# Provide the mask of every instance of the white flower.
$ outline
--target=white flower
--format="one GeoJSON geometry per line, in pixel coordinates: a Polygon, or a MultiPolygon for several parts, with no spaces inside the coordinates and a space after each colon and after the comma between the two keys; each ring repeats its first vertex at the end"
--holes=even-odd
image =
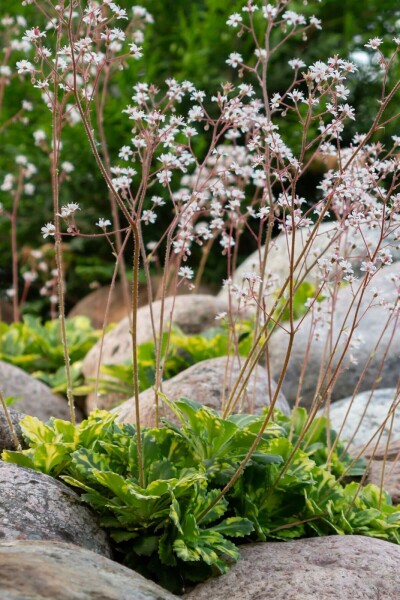
{"type": "Polygon", "coordinates": [[[7,77],[11,76],[12,75],[12,71],[10,67],[7,65],[3,65],[1,66],[0,67],[0,75],[7,77]]]}
{"type": "Polygon", "coordinates": [[[301,60],[296,58],[288,61],[289,66],[294,69],[304,68],[306,66],[304,62],[301,60]]]}
{"type": "Polygon", "coordinates": [[[257,216],[259,219],[263,219],[267,217],[268,216],[270,212],[270,208],[266,206],[260,208],[257,214],[257,216]]]}
{"type": "Polygon", "coordinates": [[[5,175],[4,180],[0,187],[1,190],[6,192],[11,190],[13,188],[13,184],[15,179],[13,175],[9,173],[5,175]]]}
{"type": "Polygon", "coordinates": [[[21,165],[25,165],[27,164],[27,160],[26,156],[22,155],[17,155],[15,159],[16,164],[21,165]]]}
{"type": "Polygon", "coordinates": [[[309,18],[310,25],[312,25],[316,28],[320,30],[322,29],[321,23],[322,23],[320,19],[319,19],[314,16],[313,16],[309,18]]]}
{"type": "Polygon", "coordinates": [[[30,183],[26,183],[24,186],[24,191],[26,195],[33,195],[35,191],[35,187],[34,185],[30,183]]]}
{"type": "Polygon", "coordinates": [[[30,112],[33,110],[33,104],[30,102],[26,100],[23,100],[22,103],[22,108],[27,111],[30,112]]]}
{"type": "Polygon", "coordinates": [[[31,62],[30,62],[26,60],[21,60],[16,63],[16,66],[19,74],[30,73],[34,73],[35,69],[31,62]]]}
{"type": "Polygon", "coordinates": [[[306,20],[304,16],[304,15],[297,13],[293,11],[290,10],[285,12],[282,16],[283,20],[290,26],[295,26],[302,25],[306,24],[306,20]]]}
{"type": "Polygon", "coordinates": [[[46,33],[45,32],[41,32],[37,27],[34,27],[29,30],[25,31],[25,35],[21,39],[28,42],[33,42],[40,39],[41,37],[45,37],[46,33]]]}
{"type": "Polygon", "coordinates": [[[262,11],[264,18],[268,19],[269,20],[275,18],[278,12],[278,9],[271,4],[267,4],[267,5],[262,7],[262,11]]]}
{"type": "Polygon", "coordinates": [[[111,225],[111,221],[109,219],[99,218],[98,222],[95,225],[105,230],[106,228],[107,227],[111,225]]]}
{"type": "Polygon", "coordinates": [[[233,13],[229,18],[226,23],[228,25],[235,28],[243,21],[242,16],[238,13],[233,13]]]}
{"type": "Polygon", "coordinates": [[[360,271],[365,272],[368,274],[373,274],[376,272],[377,268],[372,261],[366,261],[361,263],[360,271]]]}
{"type": "Polygon", "coordinates": [[[162,197],[157,196],[153,196],[151,197],[151,201],[154,205],[159,206],[161,206],[165,205],[165,202],[162,197]]]}
{"type": "Polygon", "coordinates": [[[143,56],[142,47],[143,46],[138,46],[134,43],[131,43],[129,46],[130,52],[134,59],[139,59],[143,56]]]}
{"type": "Polygon", "coordinates": [[[188,279],[192,279],[194,275],[194,273],[193,269],[187,266],[183,267],[181,267],[178,272],[178,275],[181,277],[188,279]]]}
{"type": "Polygon", "coordinates": [[[71,173],[74,169],[74,168],[73,164],[68,161],[64,161],[61,165],[61,169],[66,173],[71,173]]]}
{"type": "Polygon", "coordinates": [[[157,217],[156,213],[154,211],[150,210],[144,210],[142,214],[142,216],[141,220],[145,222],[146,225],[150,224],[149,223],[153,224],[156,221],[157,217]]]}
{"type": "Polygon", "coordinates": [[[36,280],[38,276],[36,272],[34,271],[27,271],[22,274],[22,276],[23,278],[26,283],[30,283],[36,280]]]}
{"type": "Polygon", "coordinates": [[[42,231],[43,238],[47,238],[49,236],[54,236],[55,234],[56,229],[54,224],[50,222],[41,228],[41,233],[42,231]]]}
{"type": "Polygon", "coordinates": [[[57,215],[63,218],[67,218],[74,214],[77,210],[81,210],[79,204],[73,203],[68,203],[68,204],[62,207],[60,213],[56,213],[59,214],[57,215]]]}
{"type": "Polygon", "coordinates": [[[227,315],[227,312],[219,312],[221,313],[217,313],[216,317],[215,315],[215,320],[220,320],[224,319],[227,315]]]}
{"type": "Polygon", "coordinates": [[[369,39],[368,44],[365,44],[365,47],[370,48],[376,50],[382,43],[382,39],[378,37],[377,37],[369,39]]]}
{"type": "Polygon", "coordinates": [[[129,146],[125,145],[120,149],[120,150],[118,155],[120,159],[127,161],[133,153],[129,146]]]}
{"type": "Polygon", "coordinates": [[[225,62],[232,67],[235,68],[241,63],[243,62],[243,58],[240,53],[234,52],[230,53],[229,57],[225,62]]]}

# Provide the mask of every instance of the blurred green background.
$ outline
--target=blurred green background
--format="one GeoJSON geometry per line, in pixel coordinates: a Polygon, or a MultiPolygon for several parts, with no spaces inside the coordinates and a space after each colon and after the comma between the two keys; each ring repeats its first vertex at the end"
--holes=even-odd
{"type": "MultiPolygon", "coordinates": [[[[233,72],[225,63],[230,52],[239,50],[245,58],[253,53],[251,41],[245,36],[238,38],[235,30],[225,26],[230,13],[241,10],[244,1],[198,0],[143,0],[142,4],[154,17],[155,23],[146,29],[143,60],[130,62],[129,67],[114,78],[105,108],[105,121],[111,155],[117,163],[118,149],[130,140],[130,122],[121,112],[130,101],[132,85],[138,81],[152,82],[161,88],[166,77],[192,81],[197,88],[213,94],[222,83],[232,78],[233,72]]],[[[322,31],[314,30],[307,40],[293,39],[275,55],[271,68],[270,88],[273,92],[286,89],[292,73],[287,63],[292,57],[299,57],[307,64],[336,54],[353,60],[359,65],[359,71],[352,79],[350,103],[356,108],[357,120],[347,127],[344,142],[348,141],[357,130],[361,132],[367,129],[376,111],[380,85],[370,54],[365,53],[364,45],[370,37],[384,37],[383,51],[389,53],[394,46],[392,38],[400,33],[400,6],[398,0],[323,0],[320,4],[313,2],[304,8],[303,2],[294,2],[290,8],[318,16],[324,22],[322,31]]],[[[39,228],[52,217],[52,200],[48,158],[34,143],[33,132],[42,128],[50,137],[51,129],[50,113],[40,98],[40,91],[33,88],[28,78],[17,78],[7,87],[0,125],[13,115],[24,98],[34,103],[34,111],[29,114],[29,123],[14,125],[0,133],[0,183],[7,172],[15,172],[15,157],[22,153],[39,169],[32,181],[36,187],[34,196],[24,196],[19,212],[18,235],[22,264],[25,247],[37,248],[44,243],[39,228]]],[[[62,160],[72,162],[75,167],[74,175],[61,187],[61,203],[78,202],[83,210],[78,216],[80,228],[93,231],[97,218],[110,216],[106,188],[95,166],[80,124],[64,130],[62,160]]],[[[88,292],[90,283],[94,278],[101,284],[109,281],[113,261],[108,244],[95,240],[75,238],[69,241],[67,283],[69,307],[88,292]]],[[[0,294],[11,286],[11,259],[9,222],[0,215],[0,294]]],[[[30,27],[38,23],[33,6],[21,7],[19,0],[10,0],[1,7],[1,15],[24,15],[30,27]]],[[[48,317],[48,302],[41,299],[36,290],[31,296],[25,310],[48,317]]],[[[206,269],[205,280],[220,281],[225,274],[224,261],[213,261],[211,267],[206,269]]],[[[320,174],[317,169],[303,183],[302,195],[313,195],[320,174]]],[[[388,143],[392,134],[400,134],[399,122],[394,121],[379,134],[381,140],[388,143]]],[[[296,146],[297,130],[288,123],[284,134],[289,144],[296,146]]],[[[255,249],[255,241],[249,236],[240,249],[242,257],[255,249]]],[[[157,225],[146,227],[147,240],[157,239],[157,225]]],[[[11,209],[8,193],[0,191],[0,200],[6,209],[11,209]]],[[[392,71],[393,80],[400,77],[400,69],[398,61],[392,71]]],[[[124,0],[118,4],[130,11],[131,3],[124,0]]],[[[198,150],[202,151],[202,140],[197,140],[198,150]]],[[[23,57],[15,54],[12,63],[23,57]]]]}

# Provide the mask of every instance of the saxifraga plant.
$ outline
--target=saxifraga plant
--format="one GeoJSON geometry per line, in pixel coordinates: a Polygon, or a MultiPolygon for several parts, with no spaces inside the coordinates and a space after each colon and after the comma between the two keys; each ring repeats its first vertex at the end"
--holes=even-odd
{"type": "MultiPolygon", "coordinates": [[[[93,412],[87,420],[77,426],[52,418],[46,425],[33,417],[25,417],[21,422],[22,431],[30,447],[26,451],[3,451],[3,460],[34,469],[61,479],[82,493],[82,497],[99,515],[100,523],[110,534],[117,554],[124,563],[176,592],[183,592],[186,585],[226,571],[240,555],[234,541],[279,540],[330,534],[356,534],[367,535],[400,543],[400,511],[376,486],[368,485],[353,499],[358,483],[343,483],[343,478],[362,476],[364,465],[350,458],[339,443],[327,469],[327,423],[324,417],[315,419],[313,431],[303,438],[292,456],[296,440],[301,437],[307,414],[301,407],[288,418],[276,412],[276,421],[265,428],[242,476],[224,497],[221,491],[236,471],[263,426],[263,417],[242,414],[223,419],[212,410],[187,399],[172,403],[166,400],[176,416],[180,426],[163,419],[165,428],[142,430],[145,482],[140,484],[136,447],[137,431],[133,425],[118,423],[115,415],[102,411],[93,412]]],[[[330,431],[331,443],[336,434],[330,431]]]]}
{"type": "MultiPolygon", "coordinates": [[[[181,430],[171,427],[154,435],[140,429],[137,333],[138,282],[140,260],[147,276],[151,301],[149,266],[155,256],[165,256],[161,298],[163,304],[167,290],[191,281],[195,270],[186,264],[196,243],[205,250],[194,282],[196,288],[212,246],[217,240],[226,259],[232,345],[236,347],[235,324],[245,309],[253,308],[255,315],[254,341],[216,429],[211,427],[211,446],[219,443],[220,426],[247,438],[232,462],[217,462],[216,472],[208,473],[218,490],[214,497],[203,495],[195,526],[186,524],[188,501],[178,515],[167,513],[179,532],[194,544],[199,538],[198,526],[220,506],[231,501],[235,517],[248,518],[259,538],[285,536],[288,518],[293,531],[306,535],[310,531],[346,533],[375,531],[369,520],[389,513],[382,495],[354,484],[339,489],[332,473],[338,438],[331,440],[327,423],[328,472],[316,473],[317,464],[301,448],[317,426],[316,411],[328,400],[362,314],[359,308],[377,273],[392,263],[392,244],[398,237],[399,194],[398,137],[393,138],[393,147],[385,149],[376,140],[380,129],[395,118],[386,113],[399,89],[400,82],[388,89],[389,71],[399,53],[400,39],[396,38],[390,53],[380,38],[371,38],[366,47],[375,54],[382,78],[382,92],[376,117],[344,147],[345,123],[356,118],[346,81],[357,69],[351,61],[336,56],[307,65],[298,56],[288,61],[294,76],[283,94],[269,89],[269,71],[276,66],[281,45],[290,39],[296,41],[322,25],[306,5],[300,14],[289,0],[244,3],[243,10],[230,15],[226,25],[254,41],[254,54],[248,58],[232,51],[226,62],[238,74],[211,98],[213,110],[205,106],[204,93],[191,82],[168,79],[164,93],[138,81],[133,86],[133,104],[122,109],[132,123],[132,138],[122,145],[117,161],[109,162],[99,141],[102,135],[101,111],[93,111],[104,77],[111,77],[111,66],[123,68],[126,59],[141,59],[140,37],[149,13],[135,6],[131,22],[126,10],[111,2],[96,3],[32,2],[55,30],[52,50],[45,47],[46,28],[32,27],[24,36],[34,47],[36,63],[23,59],[16,64],[19,75],[29,74],[35,86],[42,90],[52,114],[53,133],[51,163],[55,220],[42,227],[44,237],[54,236],[58,270],[60,314],[72,425],[68,428],[69,444],[75,444],[74,408],[64,316],[64,291],[61,239],[66,235],[88,235],[79,230],[79,204],[75,201],[59,207],[61,134],[68,114],[72,111],[83,127],[92,152],[123,226],[101,216],[96,224],[116,257],[115,276],[128,238],[133,238],[133,274],[131,319],[133,379],[136,425],[126,436],[131,467],[135,463],[134,485],[145,491],[150,487],[148,436],[176,435],[188,442],[184,424],[181,430]],[[300,419],[300,432],[291,426],[288,437],[269,438],[276,401],[284,380],[299,324],[294,321],[294,297],[315,266],[320,274],[314,296],[307,300],[306,315],[314,310],[321,295],[331,300],[333,307],[343,281],[352,289],[354,314],[339,330],[347,341],[335,366],[331,368],[339,340],[330,339],[327,350],[330,361],[321,375],[310,414],[300,419]],[[268,345],[277,327],[286,332],[288,344],[272,403],[263,418],[232,415],[254,367],[264,357],[268,368],[268,345]],[[286,508],[286,488],[298,466],[305,512],[279,515],[271,526],[269,498],[281,489],[282,506],[286,508]],[[259,244],[258,272],[246,273],[241,287],[232,281],[242,234],[245,227],[259,244]],[[303,177],[321,155],[335,165],[322,178],[314,199],[304,199],[300,192],[303,177]],[[354,257],[340,244],[347,235],[363,228],[379,231],[373,249],[366,242],[361,256],[354,257]],[[273,275],[273,233],[278,228],[287,245],[287,271],[281,280],[273,275]],[[280,131],[281,119],[293,120],[292,134],[302,141],[296,153],[280,131]],[[156,240],[146,245],[148,233],[167,203],[173,208],[170,221],[163,216],[156,240]],[[328,247],[318,247],[319,227],[328,217],[335,223],[328,247]],[[198,157],[193,139],[200,134],[207,140],[207,149],[198,157]],[[259,478],[265,476],[271,485],[266,497],[259,495],[259,478]],[[177,110],[184,97],[191,106],[184,117],[177,110]],[[264,455],[260,449],[266,442],[267,472],[262,474],[264,455]],[[356,271],[365,275],[358,283],[356,271]],[[362,496],[367,505],[357,505],[362,496]],[[128,23],[124,31],[117,25],[128,23]]],[[[151,321],[156,347],[155,401],[157,405],[163,377],[162,344],[165,321],[174,319],[162,309],[159,322],[151,321]]],[[[104,483],[103,464],[95,460],[88,469],[93,484],[104,483]]],[[[120,454],[111,443],[98,441],[100,460],[109,461],[108,452],[120,454]]],[[[382,303],[392,327],[398,314],[397,301],[382,303]]],[[[202,412],[207,423],[218,418],[185,403],[175,410],[202,412]]],[[[110,476],[112,493],[125,494],[124,482],[110,476]]],[[[397,516],[389,516],[390,539],[397,541],[397,516]]],[[[204,450],[203,434],[197,433],[192,441],[197,453],[204,450]]],[[[206,550],[201,559],[223,568],[206,550]]],[[[50,452],[56,444],[45,442],[37,454],[50,452]]],[[[79,481],[77,465],[68,482],[79,481]]],[[[179,542],[175,552],[187,552],[179,542]]],[[[165,556],[174,552],[174,540],[165,556]]],[[[73,464],[64,451],[65,464],[73,464]]],[[[102,429],[96,425],[96,437],[102,429]]]]}

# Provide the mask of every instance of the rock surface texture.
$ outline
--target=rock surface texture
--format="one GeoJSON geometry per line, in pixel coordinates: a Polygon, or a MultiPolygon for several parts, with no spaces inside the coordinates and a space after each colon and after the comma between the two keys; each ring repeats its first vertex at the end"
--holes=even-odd
{"type": "Polygon", "coordinates": [[[394,410],[394,419],[387,417],[394,402],[400,404],[400,396],[395,388],[361,392],[354,397],[350,397],[339,400],[330,406],[329,413],[332,428],[338,432],[342,427],[341,438],[351,441],[352,446],[362,446],[367,444],[371,441],[371,446],[375,445],[378,438],[371,439],[374,434],[387,421],[379,442],[384,442],[391,428],[391,439],[400,439],[400,407],[394,410]]]}
{"type": "MultiPolygon", "coordinates": [[[[66,400],[52,393],[49,387],[42,382],[36,379],[21,369],[11,364],[0,361],[0,375],[1,389],[5,398],[11,396],[19,398],[13,407],[19,412],[38,417],[41,420],[46,421],[52,416],[57,418],[69,420],[70,417],[68,405],[66,400]]],[[[77,419],[81,413],[77,410],[77,419]]]]}
{"type": "Polygon", "coordinates": [[[87,507],[83,505],[78,495],[69,488],[51,477],[35,471],[0,461],[0,540],[50,540],[73,543],[107,556],[111,555],[110,547],[105,533],[97,524],[96,517],[87,507]]]}
{"type": "MultiPolygon", "coordinates": [[[[11,432],[7,420],[1,408],[0,411],[0,455],[3,450],[15,450],[15,444],[13,436],[11,432]]],[[[22,447],[25,447],[25,443],[22,436],[22,432],[18,422],[23,418],[24,415],[13,410],[9,408],[8,411],[10,418],[19,442],[22,447]]]]}
{"type": "MultiPolygon", "coordinates": [[[[86,316],[91,320],[93,326],[99,329],[103,327],[110,289],[108,285],[97,289],[86,296],[76,304],[68,314],[68,318],[81,315],[86,316]]],[[[128,283],[128,303],[126,303],[123,291],[123,287],[121,283],[117,283],[111,296],[106,324],[117,323],[127,316],[132,309],[132,305],[130,285],[128,283]]],[[[148,295],[147,284],[139,284],[139,307],[145,306],[148,302],[148,295]]],[[[158,289],[162,282],[162,278],[154,275],[151,280],[152,286],[153,298],[156,294],[158,289]]],[[[199,293],[211,293],[207,287],[201,285],[199,293]]],[[[186,288],[180,287],[177,292],[179,294],[185,293],[186,288]]]]}
{"type": "Polygon", "coordinates": [[[382,486],[390,495],[394,504],[400,503],[400,441],[391,441],[387,445],[387,441],[375,449],[375,444],[371,444],[367,449],[360,447],[355,448],[350,452],[357,457],[361,452],[368,464],[368,474],[367,483],[373,483],[379,487],[382,486]]]}
{"type": "Polygon", "coordinates": [[[195,589],[185,596],[185,600],[360,600],[398,600],[400,596],[400,546],[381,540],[358,536],[333,536],[278,543],[264,543],[242,546],[240,559],[227,574],[199,585],[195,589]]]}
{"type": "Polygon", "coordinates": [[[133,571],[113,561],[87,550],[69,544],[50,542],[23,542],[15,541],[0,543],[0,596],[2,600],[178,600],[175,596],[133,571]]]}
{"type": "MultiPolygon", "coordinates": [[[[376,380],[378,388],[397,387],[399,374],[400,338],[397,317],[377,300],[374,305],[372,295],[368,287],[360,302],[358,317],[352,304],[353,296],[351,288],[347,286],[339,290],[332,319],[331,334],[328,326],[316,321],[312,313],[307,314],[295,336],[291,355],[282,389],[290,404],[295,401],[305,359],[308,355],[301,391],[302,405],[309,407],[314,398],[321,365],[325,368],[328,363],[330,340],[332,335],[332,347],[336,346],[330,369],[330,375],[334,372],[342,353],[346,353],[339,373],[332,388],[332,401],[347,397],[350,391],[355,389],[362,375],[362,379],[359,391],[372,389],[376,380]],[[348,345],[348,333],[355,323],[357,325],[352,343],[348,345]],[[310,337],[317,327],[319,331],[318,337],[314,334],[310,337]]],[[[400,263],[395,263],[376,274],[369,286],[378,289],[382,298],[389,303],[393,303],[396,299],[398,283],[387,278],[388,272],[395,277],[400,276],[400,263]]],[[[271,373],[276,380],[279,376],[288,345],[289,335],[280,329],[271,336],[269,346],[271,373]]],[[[331,309],[327,300],[318,304],[318,314],[325,314],[331,309]]],[[[329,374],[326,381],[330,379],[329,374]]]]}
{"type": "MultiPolygon", "coordinates": [[[[226,357],[219,357],[197,363],[164,383],[162,392],[171,400],[176,400],[182,397],[187,397],[216,410],[221,410],[223,403],[227,400],[240,371],[240,365],[237,358],[231,357],[228,362],[226,357]]],[[[247,412],[259,414],[263,408],[270,404],[270,390],[272,397],[276,388],[276,383],[269,379],[267,371],[259,365],[250,378],[246,393],[234,412],[247,412]]],[[[155,426],[155,416],[154,392],[151,388],[140,394],[140,402],[142,423],[146,426],[155,426]]],[[[116,409],[119,414],[119,420],[123,422],[134,423],[135,419],[134,402],[131,398],[116,409]]],[[[164,416],[176,423],[177,419],[173,412],[160,400],[160,416],[164,416]]],[[[290,409],[284,396],[279,394],[276,407],[289,415],[290,409]]]]}
{"type": "MultiPolygon", "coordinates": [[[[168,326],[170,312],[173,307],[173,323],[182,329],[185,333],[192,334],[201,332],[215,325],[215,316],[220,312],[227,311],[227,305],[225,301],[209,295],[183,295],[175,298],[175,304],[173,298],[166,298],[164,309],[164,331],[168,326]]],[[[132,343],[129,323],[129,319],[125,318],[111,331],[105,335],[101,357],[101,364],[117,364],[132,359],[132,343]]],[[[153,338],[150,311],[150,306],[144,306],[138,310],[137,321],[137,344],[148,342],[153,338]]],[[[89,352],[83,361],[83,371],[86,379],[96,377],[101,345],[100,340],[89,352]]],[[[98,398],[97,403],[98,407],[109,407],[122,399],[120,395],[111,394],[106,398],[98,398]]],[[[157,301],[152,304],[155,324],[159,327],[161,308],[161,301],[157,301]]],[[[95,394],[90,394],[87,400],[87,409],[91,410],[96,403],[95,394]]]]}
{"type": "MultiPolygon", "coordinates": [[[[360,274],[357,263],[360,267],[362,260],[369,260],[369,256],[373,255],[379,242],[381,231],[377,229],[368,229],[367,225],[361,224],[358,230],[348,229],[344,234],[340,234],[332,222],[320,223],[318,231],[310,250],[300,264],[302,271],[297,270],[295,275],[302,275],[308,270],[304,280],[314,285],[318,281],[319,269],[316,260],[325,255],[334,251],[347,260],[354,261],[356,275],[360,274]]],[[[264,288],[274,284],[275,289],[279,289],[289,275],[291,237],[281,233],[271,243],[265,271],[262,275],[261,263],[264,254],[262,249],[261,254],[257,251],[250,255],[236,270],[232,279],[234,284],[242,287],[244,274],[248,272],[254,272],[262,276],[264,288]]],[[[400,260],[400,246],[395,234],[397,226],[391,226],[385,233],[385,240],[382,246],[389,248],[395,260],[400,260]]],[[[297,231],[294,252],[294,259],[297,260],[304,248],[311,230],[305,227],[297,231]]],[[[274,297],[270,292],[265,298],[267,310],[273,305],[274,297]]],[[[220,292],[219,297],[227,299],[229,292],[225,289],[220,292]]]]}

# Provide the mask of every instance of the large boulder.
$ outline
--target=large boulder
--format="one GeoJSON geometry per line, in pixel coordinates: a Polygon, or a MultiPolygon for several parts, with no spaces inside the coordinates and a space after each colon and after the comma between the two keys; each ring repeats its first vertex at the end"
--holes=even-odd
{"type": "MultiPolygon", "coordinates": [[[[309,406],[313,402],[321,369],[325,372],[332,353],[332,359],[329,368],[330,374],[335,374],[334,386],[330,386],[332,402],[347,397],[350,391],[357,389],[362,391],[374,388],[388,388],[397,386],[399,374],[400,340],[397,329],[397,316],[389,310],[397,296],[398,283],[396,278],[400,276],[400,263],[395,263],[377,273],[367,287],[362,298],[358,295],[355,303],[352,289],[348,286],[339,289],[335,302],[332,318],[329,313],[332,309],[330,301],[326,299],[317,305],[315,314],[309,312],[301,322],[295,322],[295,328],[299,327],[295,334],[290,359],[286,369],[282,390],[290,403],[295,402],[300,380],[302,383],[300,393],[302,405],[309,406]],[[355,328],[353,337],[349,343],[348,334],[354,324],[355,328]],[[373,288],[379,290],[379,296],[375,301],[372,292],[373,288]],[[338,372],[339,359],[344,352],[344,359],[338,372]],[[322,314],[322,320],[317,320],[322,314]]],[[[269,344],[269,356],[272,376],[277,380],[280,376],[289,342],[289,335],[282,329],[277,329],[271,337],[269,344]]],[[[328,373],[327,381],[331,378],[328,373]]]]}
{"type": "MultiPolygon", "coordinates": [[[[172,321],[186,333],[194,334],[216,325],[215,318],[218,313],[227,311],[228,307],[226,302],[213,296],[200,295],[183,295],[175,298],[171,297],[165,299],[164,306],[164,331],[169,327],[171,311],[173,311],[172,321]]],[[[83,361],[83,372],[87,380],[96,377],[98,365],[101,356],[101,364],[118,364],[132,359],[132,343],[129,320],[125,317],[115,328],[105,335],[103,342],[103,348],[101,352],[101,340],[94,345],[83,361]]],[[[137,316],[137,343],[141,344],[153,340],[150,305],[139,308],[137,316]]],[[[162,306],[161,301],[157,301],[152,304],[153,316],[157,332],[159,327],[162,306]]],[[[95,394],[91,393],[87,400],[87,406],[102,406],[102,398],[96,399],[95,394]]],[[[108,405],[114,404],[122,399],[120,395],[114,394],[106,401],[108,405]]]]}
{"type": "MultiPolygon", "coordinates": [[[[109,300],[110,288],[107,286],[96,289],[80,300],[71,310],[68,314],[68,318],[72,318],[76,316],[87,316],[91,321],[94,328],[98,329],[103,328],[108,300],[109,302],[109,307],[106,321],[106,325],[118,322],[128,315],[130,309],[129,300],[126,303],[123,291],[122,283],[117,283],[109,300]]],[[[139,298],[140,305],[143,305],[147,299],[147,294],[143,294],[142,288],[139,298]]]]}
{"type": "MultiPolygon", "coordinates": [[[[66,400],[52,393],[50,389],[47,385],[33,377],[21,369],[7,362],[0,361],[0,388],[5,398],[11,396],[17,399],[14,407],[19,412],[38,417],[40,420],[47,421],[51,416],[69,421],[70,415],[68,405],[66,400]]],[[[81,413],[77,409],[77,418],[81,418],[81,413]]]]}
{"type": "MultiPolygon", "coordinates": [[[[101,287],[93,291],[79,301],[71,310],[68,315],[68,319],[77,316],[87,316],[91,320],[93,327],[100,329],[104,324],[104,320],[106,313],[107,305],[109,302],[106,325],[119,322],[124,318],[128,316],[132,309],[131,290],[131,285],[128,283],[128,300],[126,301],[123,289],[122,283],[118,282],[115,286],[110,298],[110,290],[109,286],[101,287]]],[[[148,291],[147,284],[140,284],[138,303],[139,307],[145,306],[148,302],[148,291]]],[[[153,276],[151,280],[153,298],[156,298],[157,291],[162,282],[162,278],[158,276],[153,276]]],[[[200,285],[199,293],[211,293],[209,286],[200,285]]],[[[178,287],[177,294],[187,293],[187,288],[183,287],[178,287]]]]}
{"type": "Polygon", "coordinates": [[[241,557],[228,573],[199,585],[192,591],[184,596],[186,600],[288,600],[374,600],[379,598],[386,600],[398,600],[400,596],[400,547],[389,542],[361,536],[332,536],[279,543],[263,543],[241,546],[241,557]]]}
{"type": "MultiPolygon", "coordinates": [[[[355,272],[357,276],[360,272],[357,267],[364,260],[368,260],[374,253],[380,241],[381,233],[380,228],[372,229],[366,224],[361,224],[358,229],[350,228],[340,231],[334,222],[324,222],[319,225],[317,233],[308,251],[300,263],[298,268],[295,272],[295,277],[299,277],[305,281],[314,285],[318,284],[320,272],[317,263],[317,259],[333,252],[346,259],[355,263],[355,272]]],[[[263,288],[266,292],[264,299],[266,308],[270,309],[274,302],[274,293],[278,291],[288,276],[291,262],[292,243],[291,234],[286,232],[279,235],[271,241],[265,269],[262,269],[265,247],[249,256],[235,271],[232,278],[232,283],[246,288],[245,273],[253,272],[261,276],[263,288]]],[[[385,230],[385,239],[381,246],[391,250],[394,260],[400,260],[400,244],[398,239],[399,225],[392,225],[385,230]]],[[[314,228],[305,227],[296,231],[294,250],[294,261],[298,259],[314,228]]],[[[224,288],[219,294],[219,298],[227,299],[229,294],[228,289],[224,288]]]]}
{"type": "Polygon", "coordinates": [[[44,541],[14,541],[0,543],[0,595],[2,600],[173,600],[177,597],[133,571],[109,559],[82,548],[69,544],[44,541]]]}
{"type": "Polygon", "coordinates": [[[96,518],[89,508],[83,505],[78,495],[67,486],[47,475],[9,463],[0,461],[0,540],[49,540],[73,543],[103,555],[110,556],[111,552],[107,537],[104,531],[98,526],[96,518]]]}
{"type": "MultiPolygon", "coordinates": [[[[221,410],[228,399],[229,395],[240,373],[240,363],[236,357],[219,357],[197,363],[169,380],[163,383],[163,392],[172,402],[182,397],[186,397],[216,410],[221,410]]],[[[246,412],[260,414],[261,410],[270,404],[270,392],[272,397],[276,389],[276,383],[270,379],[266,370],[258,365],[252,374],[246,387],[245,393],[234,412],[246,412]]],[[[155,395],[153,389],[148,389],[140,394],[140,409],[142,425],[151,427],[155,425],[155,395]]],[[[115,410],[119,415],[118,420],[122,422],[135,423],[134,399],[127,400],[115,410]]],[[[159,399],[159,415],[177,423],[177,419],[174,413],[159,399]]],[[[289,405],[281,392],[277,400],[276,406],[287,415],[290,411],[289,405]]]]}
{"type": "Polygon", "coordinates": [[[351,441],[352,446],[363,446],[370,443],[372,447],[376,445],[378,438],[382,442],[387,439],[389,432],[393,439],[400,439],[400,409],[394,406],[400,402],[400,397],[395,388],[390,388],[364,392],[337,401],[329,407],[329,416],[332,428],[341,433],[341,438],[351,441]],[[393,416],[390,410],[393,406],[393,416]]]}

